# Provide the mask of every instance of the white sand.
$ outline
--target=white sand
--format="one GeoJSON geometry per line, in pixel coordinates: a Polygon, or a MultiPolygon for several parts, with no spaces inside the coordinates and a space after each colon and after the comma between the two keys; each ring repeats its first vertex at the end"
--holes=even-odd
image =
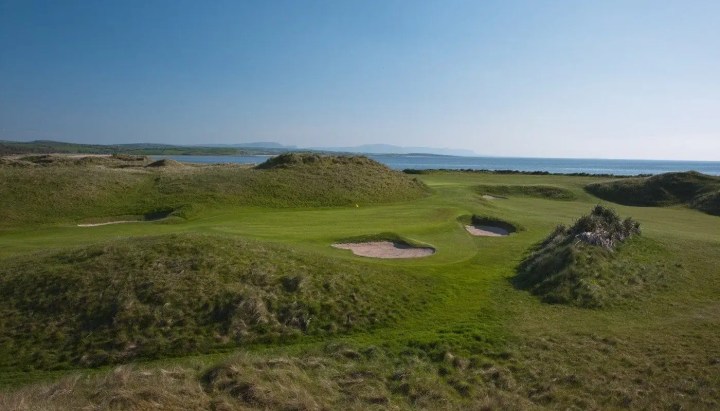
{"type": "Polygon", "coordinates": [[[499,227],[480,225],[466,225],[465,228],[471,235],[476,236],[498,237],[507,236],[510,234],[508,230],[499,227]]]}
{"type": "Polygon", "coordinates": [[[435,249],[428,247],[415,247],[405,244],[387,241],[374,241],[372,242],[350,243],[338,243],[331,245],[336,248],[350,250],[356,255],[360,256],[369,257],[390,259],[409,258],[417,258],[429,256],[435,253],[435,249]]]}
{"type": "Polygon", "coordinates": [[[93,227],[107,225],[115,224],[132,223],[139,223],[144,222],[146,221],[138,220],[125,220],[121,221],[116,221],[100,223],[90,224],[77,224],[78,227],[93,227]]]}
{"type": "Polygon", "coordinates": [[[491,201],[501,199],[506,199],[503,197],[495,196],[486,194],[484,195],[482,195],[482,197],[483,199],[491,201]]]}

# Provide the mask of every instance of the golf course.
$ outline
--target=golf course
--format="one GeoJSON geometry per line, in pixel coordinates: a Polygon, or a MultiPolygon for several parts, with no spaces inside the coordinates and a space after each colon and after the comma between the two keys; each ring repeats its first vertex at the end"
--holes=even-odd
{"type": "Polygon", "coordinates": [[[658,176],[634,178],[455,171],[399,172],[361,156],[283,154],[257,166],[222,164],[198,165],[126,155],[82,156],[35,154],[2,158],[0,171],[0,409],[35,410],[86,409],[624,409],[718,409],[720,405],[720,255],[719,178],[692,173],[669,174],[667,188],[658,176]]]}

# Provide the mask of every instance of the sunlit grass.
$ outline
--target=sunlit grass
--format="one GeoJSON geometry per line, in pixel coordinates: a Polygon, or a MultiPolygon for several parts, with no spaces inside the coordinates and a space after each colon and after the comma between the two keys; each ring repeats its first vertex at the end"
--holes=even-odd
{"type": "MultiPolygon", "coordinates": [[[[278,360],[287,361],[287,379],[300,372],[297,383],[307,395],[301,403],[353,408],[377,406],[456,408],[547,406],[553,408],[671,408],[713,408],[719,404],[720,347],[715,343],[720,332],[719,218],[683,207],[660,208],[621,206],[603,201],[586,193],[582,187],[608,178],[445,173],[418,175],[433,191],[430,196],[384,204],[342,204],[332,207],[249,207],[223,203],[207,204],[180,223],[143,223],[85,228],[76,227],[72,222],[14,225],[0,234],[0,256],[6,261],[46,249],[54,252],[119,239],[131,243],[140,237],[179,233],[210,234],[233,241],[238,238],[278,244],[261,247],[285,247],[316,261],[327,259],[378,273],[361,279],[392,296],[394,286],[378,280],[381,273],[391,271],[407,276],[396,284],[419,283],[394,321],[336,336],[303,335],[289,345],[266,343],[247,346],[234,358],[232,353],[162,360],[145,364],[155,376],[160,368],[179,367],[179,382],[166,381],[162,392],[181,392],[185,383],[203,382],[204,401],[225,401],[230,406],[271,407],[295,404],[286,382],[281,389],[268,379],[275,371],[257,375],[248,387],[242,371],[278,360]],[[632,249],[633,262],[658,262],[667,268],[662,287],[650,287],[640,295],[599,310],[543,303],[540,299],[511,285],[517,267],[533,245],[547,236],[558,223],[570,224],[599,202],[641,222],[645,242],[632,249]],[[434,247],[438,251],[432,257],[410,260],[371,260],[329,247],[339,239],[388,232],[434,247]],[[572,194],[572,199],[557,200],[508,194],[507,199],[485,200],[476,189],[481,185],[537,185],[558,187],[572,194]],[[525,229],[504,238],[471,237],[457,218],[477,214],[519,224],[525,229]],[[230,392],[216,386],[219,377],[203,380],[209,369],[224,361],[221,371],[234,366],[240,374],[224,373],[225,387],[244,387],[230,392]],[[354,396],[338,384],[351,375],[362,379],[354,396]],[[277,392],[277,396],[267,397],[237,394],[254,390],[258,393],[277,392]],[[313,360],[324,364],[324,372],[310,370],[313,360]]],[[[105,390],[118,382],[111,374],[100,373],[98,379],[74,387],[68,404],[85,404],[83,390],[105,390]]],[[[15,394],[27,398],[46,398],[37,385],[15,394]]],[[[57,376],[34,371],[30,381],[57,376]]],[[[3,382],[7,385],[15,372],[7,369],[3,382]]],[[[135,381],[134,371],[128,371],[128,381],[135,381]]]]}

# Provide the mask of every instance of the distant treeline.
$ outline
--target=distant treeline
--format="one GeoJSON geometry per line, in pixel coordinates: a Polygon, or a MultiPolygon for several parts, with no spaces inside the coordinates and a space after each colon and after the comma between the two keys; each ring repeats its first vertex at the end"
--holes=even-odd
{"type": "Polygon", "coordinates": [[[145,155],[243,155],[276,154],[286,152],[286,149],[263,148],[210,147],[192,146],[180,146],[160,144],[147,144],[143,143],[135,144],[102,145],[96,144],[80,144],[43,140],[27,142],[0,141],[0,155],[31,154],[57,153],[76,154],[122,154],[145,155]]]}
{"type": "Polygon", "coordinates": [[[435,172],[459,172],[485,174],[509,174],[532,175],[548,175],[571,176],[600,177],[620,178],[633,177],[648,177],[653,175],[651,174],[623,175],[609,174],[605,173],[597,174],[581,172],[583,173],[553,173],[545,171],[525,171],[505,169],[506,170],[474,169],[444,169],[404,169],[403,172],[407,174],[429,174],[435,172]]]}

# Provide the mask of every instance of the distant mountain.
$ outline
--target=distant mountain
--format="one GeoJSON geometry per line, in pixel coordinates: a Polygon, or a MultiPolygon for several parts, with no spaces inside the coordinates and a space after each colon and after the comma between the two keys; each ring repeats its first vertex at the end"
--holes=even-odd
{"type": "Polygon", "coordinates": [[[420,154],[466,156],[476,156],[474,152],[468,150],[444,148],[416,147],[405,147],[386,144],[370,144],[348,147],[300,147],[293,145],[285,145],[275,142],[257,142],[226,144],[174,145],[158,143],[133,143],[108,145],[71,143],[48,140],[37,140],[28,142],[6,141],[0,140],[0,154],[39,153],[101,153],[105,154],[118,153],[128,153],[150,155],[240,155],[263,154],[277,154],[289,151],[311,151],[368,154],[420,154]]]}
{"type": "Polygon", "coordinates": [[[355,153],[364,154],[429,154],[442,155],[465,156],[474,156],[477,154],[470,150],[445,148],[417,147],[406,147],[387,144],[368,144],[356,146],[340,147],[300,147],[293,145],[285,145],[275,142],[250,142],[248,143],[224,144],[206,144],[201,146],[206,147],[238,148],[261,149],[271,149],[279,151],[284,150],[302,150],[328,152],[355,153]]]}
{"type": "Polygon", "coordinates": [[[368,144],[364,145],[349,147],[314,147],[308,149],[313,150],[340,152],[359,153],[372,154],[431,154],[442,155],[465,156],[474,156],[477,154],[470,150],[445,148],[417,147],[407,147],[384,144],[368,144]]]}
{"type": "Polygon", "coordinates": [[[154,143],[137,143],[108,145],[94,144],[83,144],[71,143],[48,140],[39,140],[23,142],[0,140],[0,155],[58,153],[93,154],[110,154],[119,153],[139,155],[237,155],[278,154],[291,150],[287,148],[243,147],[227,146],[201,146],[173,145],[154,143]]]}
{"type": "Polygon", "coordinates": [[[292,146],[285,145],[275,142],[251,142],[249,143],[223,144],[206,144],[201,146],[206,147],[222,147],[245,148],[258,148],[281,149],[285,149],[290,150],[297,149],[297,146],[291,145],[292,146]]]}

